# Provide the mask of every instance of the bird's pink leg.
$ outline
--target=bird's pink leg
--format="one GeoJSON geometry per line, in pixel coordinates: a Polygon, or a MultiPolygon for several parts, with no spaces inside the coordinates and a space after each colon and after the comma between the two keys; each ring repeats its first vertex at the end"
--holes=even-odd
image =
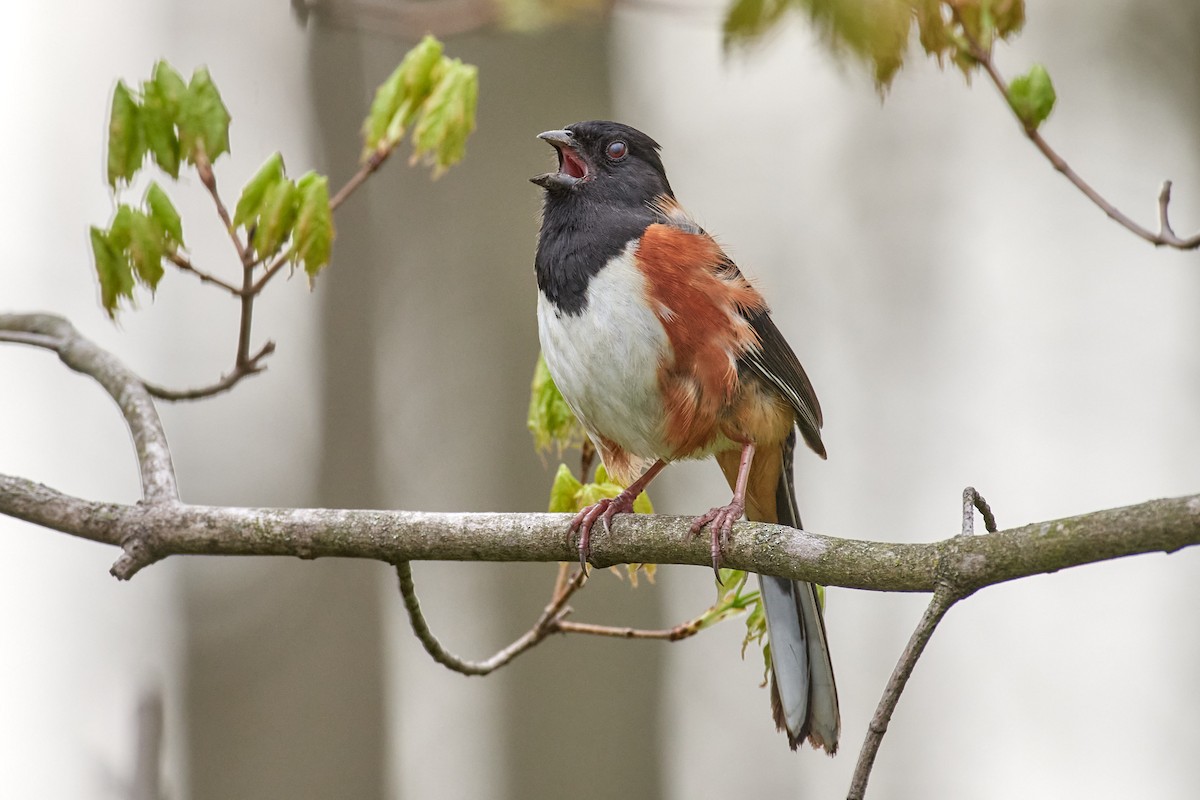
{"type": "Polygon", "coordinates": [[[660,459],[649,468],[641,476],[614,498],[603,498],[596,503],[581,510],[572,521],[568,529],[568,537],[578,530],[580,534],[578,545],[581,567],[586,573],[586,566],[590,551],[590,536],[591,530],[597,519],[601,520],[606,534],[610,529],[610,522],[616,514],[632,512],[633,503],[655,476],[666,466],[666,462],[660,459]]]}
{"type": "Polygon", "coordinates": [[[720,583],[719,569],[722,541],[727,542],[731,539],[733,524],[742,518],[745,511],[745,498],[749,473],[755,450],[753,442],[747,442],[743,444],[733,498],[728,505],[715,507],[695,520],[690,529],[690,536],[697,536],[704,526],[711,523],[711,551],[713,568],[720,583]]]}

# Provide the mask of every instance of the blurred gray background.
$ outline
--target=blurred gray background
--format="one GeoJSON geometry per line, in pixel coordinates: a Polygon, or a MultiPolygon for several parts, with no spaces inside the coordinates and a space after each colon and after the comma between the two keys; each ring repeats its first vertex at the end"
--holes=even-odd
{"type": "MultiPolygon", "coordinates": [[[[1200,490],[1200,257],[1156,250],[1109,221],[1037,156],[988,84],[972,87],[915,56],[882,104],[862,69],[834,63],[799,19],[751,54],[721,56],[718,1],[621,0],[607,21],[524,35],[483,30],[446,37],[449,53],[481,67],[480,121],[464,162],[435,183],[399,155],[339,212],[334,263],[310,294],[301,278],[273,288],[256,317],[255,337],[279,342],[268,371],[215,400],[162,408],[186,501],[226,504],[520,511],[544,509],[553,466],[533,453],[523,422],[536,343],[532,265],[539,191],[525,181],[554,161],[535,133],[584,118],[620,118],[659,139],[677,195],[764,289],[826,408],[829,462],[800,458],[798,480],[805,522],[822,533],[895,541],[933,541],[958,531],[962,486],[979,486],[1007,526],[1200,490]]],[[[165,774],[172,798],[708,797],[742,791],[764,796],[842,796],[880,691],[927,598],[830,589],[826,614],[843,706],[842,754],[790,753],[771,723],[757,656],[741,661],[738,621],[677,645],[555,638],[488,679],[464,678],[432,663],[409,633],[391,571],[379,563],[172,559],[120,585],[106,574],[115,551],[0,518],[0,796],[15,798],[119,798],[132,770],[138,696],[161,686],[167,709],[165,774]]],[[[317,168],[339,185],[356,169],[359,125],[376,86],[421,32],[345,6],[337,24],[301,20],[285,3],[6,1],[0,26],[0,197],[7,257],[0,264],[0,309],[61,312],[149,379],[176,385],[202,384],[229,367],[237,324],[234,304],[177,272],[114,327],[99,310],[85,227],[110,218],[101,147],[114,80],[139,81],[162,56],[186,73],[207,63],[233,115],[232,154],[216,170],[227,201],[271,150],[280,149],[293,176],[317,168]]],[[[1123,560],[990,588],[950,612],[901,701],[872,779],[871,797],[1192,798],[1199,780],[1200,550],[1123,560]]],[[[1176,179],[1176,230],[1200,227],[1200,9],[1193,0],[1030,0],[1028,29],[998,60],[1009,76],[1045,62],[1061,98],[1044,134],[1116,205],[1151,226],[1159,180],[1176,179]]],[[[139,488],[125,429],[104,393],[41,351],[0,347],[0,468],[89,498],[133,502],[139,488]]],[[[524,630],[547,600],[555,566],[416,564],[418,587],[435,629],[455,652],[482,657],[524,630]]],[[[656,585],[635,589],[601,572],[574,603],[580,620],[663,627],[698,613],[714,596],[707,569],[662,568],[656,585]]],[[[190,176],[172,188],[195,260],[219,272],[234,265],[203,188],[190,176]]],[[[727,495],[712,463],[674,466],[653,487],[659,511],[697,514],[727,495]]]]}

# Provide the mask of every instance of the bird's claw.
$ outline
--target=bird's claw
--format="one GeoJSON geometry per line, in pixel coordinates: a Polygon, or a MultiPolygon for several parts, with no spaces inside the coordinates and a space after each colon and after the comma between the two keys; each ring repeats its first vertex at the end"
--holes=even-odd
{"type": "Polygon", "coordinates": [[[737,502],[736,498],[730,504],[714,508],[694,520],[688,533],[692,537],[697,536],[706,525],[711,525],[711,553],[713,570],[717,583],[721,584],[720,571],[720,566],[722,555],[722,544],[731,541],[733,524],[743,516],[745,510],[744,503],[737,502]]]}
{"type": "Polygon", "coordinates": [[[616,514],[632,512],[633,498],[629,497],[623,492],[614,498],[602,498],[596,503],[581,510],[572,521],[568,529],[569,538],[578,530],[580,534],[578,546],[580,566],[586,576],[587,570],[587,563],[590,556],[590,537],[592,528],[599,518],[606,535],[611,533],[611,521],[616,514]]]}

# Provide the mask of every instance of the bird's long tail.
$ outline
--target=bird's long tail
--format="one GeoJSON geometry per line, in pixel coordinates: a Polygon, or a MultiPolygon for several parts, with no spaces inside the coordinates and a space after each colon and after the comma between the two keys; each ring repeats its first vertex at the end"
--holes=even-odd
{"type": "MultiPolygon", "coordinates": [[[[813,584],[760,574],[760,586],[767,624],[772,666],[771,699],[773,713],[778,728],[787,733],[790,746],[794,751],[805,738],[831,755],[836,752],[841,728],[836,687],[817,590],[813,584]]],[[[795,435],[794,430],[785,443],[776,492],[777,522],[798,529],[802,527],[795,496],[793,474],[795,435]]]]}

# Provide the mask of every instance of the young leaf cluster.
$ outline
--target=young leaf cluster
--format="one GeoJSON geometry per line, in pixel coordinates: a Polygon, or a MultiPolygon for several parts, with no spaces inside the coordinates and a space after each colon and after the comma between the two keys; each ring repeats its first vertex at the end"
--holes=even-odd
{"type": "Polygon", "coordinates": [[[869,65],[879,90],[885,90],[903,65],[909,46],[911,30],[916,27],[921,48],[941,62],[947,58],[968,73],[978,67],[970,42],[974,41],[986,49],[997,39],[1006,39],[1020,31],[1024,21],[1024,0],[735,0],[724,19],[724,38],[727,47],[747,45],[760,39],[793,12],[804,13],[822,35],[823,40],[837,54],[848,53],[869,65]]]}
{"type": "Polygon", "coordinates": [[[263,371],[262,360],[275,349],[270,340],[255,352],[251,348],[253,305],[270,281],[287,267],[303,267],[311,282],[330,261],[335,232],[332,212],[377,170],[411,126],[415,160],[423,159],[434,165],[435,176],[464,156],[466,139],[474,128],[478,86],[476,68],[445,56],[438,40],[426,36],[379,89],[363,129],[369,153],[360,168],[332,198],[327,177],[311,171],[294,180],[287,175],[280,153],[270,155],[242,190],[231,218],[217,185],[212,162],[229,151],[230,115],[207,69],[197,68],[188,82],[166,61],[157,62],[150,77],[134,88],[119,80],[113,92],[107,140],[107,180],[113,192],[131,184],[148,159],[173,179],[179,177],[181,165],[192,164],[211,199],[239,260],[240,277],[230,280],[193,263],[183,252],[182,222],[163,189],[152,182],[141,205],[118,204],[109,228],[91,227],[90,237],[103,307],[112,318],[122,300],[131,300],[138,283],[154,291],[164,275],[164,260],[233,296],[241,307],[234,368],[214,383],[202,388],[178,391],[147,385],[156,396],[172,400],[195,399],[226,391],[245,377],[263,371]]]}
{"type": "Polygon", "coordinates": [[[109,185],[115,190],[120,183],[128,184],[143,165],[147,156],[172,178],[178,178],[181,160],[192,165],[204,161],[211,163],[229,150],[228,132],[230,116],[206,67],[197,68],[188,83],[168,62],[160,61],[154,67],[151,78],[143,82],[137,92],[119,80],[113,92],[108,132],[107,177],[109,185]]]}
{"type": "Polygon", "coordinates": [[[109,229],[90,227],[90,240],[101,290],[101,302],[108,315],[113,318],[120,300],[132,300],[135,283],[139,283],[154,292],[164,273],[162,261],[184,247],[181,219],[167,195],[157,183],[151,181],[140,207],[123,204],[119,206],[109,229]]]}
{"type": "MultiPolygon", "coordinates": [[[[559,464],[552,486],[548,511],[552,513],[577,513],[587,506],[593,505],[602,499],[616,497],[625,488],[611,479],[603,465],[597,466],[593,481],[585,483],[576,478],[566,464],[559,464]]],[[[625,566],[632,582],[636,586],[638,569],[644,570],[652,583],[656,568],[654,564],[631,563],[625,566]]],[[[634,500],[633,507],[634,513],[653,514],[654,510],[647,494],[643,492],[634,500]]]]}
{"type": "Polygon", "coordinates": [[[302,264],[311,281],[330,260],[332,244],[335,235],[326,177],[310,171],[294,182],[287,177],[282,157],[277,151],[269,157],[245,186],[236,206],[232,222],[234,227],[245,229],[251,252],[255,261],[262,263],[270,260],[282,252],[287,244],[286,257],[293,266],[302,264]]]}
{"type": "Polygon", "coordinates": [[[554,383],[543,357],[540,352],[535,366],[527,419],[527,427],[534,440],[535,449],[540,452],[547,452],[553,447],[560,456],[565,449],[581,446],[584,436],[582,427],[554,383]]]}
{"type": "Polygon", "coordinates": [[[370,111],[362,126],[364,145],[362,160],[381,159],[396,148],[411,129],[413,150],[412,163],[421,162],[433,165],[435,178],[464,157],[466,140],[474,129],[478,89],[478,72],[476,67],[445,56],[442,43],[428,35],[405,56],[393,73],[378,87],[370,111]]]}
{"type": "MultiPolygon", "coordinates": [[[[113,92],[108,129],[107,180],[112,191],[129,184],[149,159],[173,179],[178,177],[181,163],[207,163],[229,151],[228,127],[231,118],[206,68],[197,68],[187,83],[169,63],[160,60],[153,68],[152,75],[135,90],[119,80],[113,92]]],[[[140,206],[119,203],[109,228],[90,227],[90,240],[101,291],[101,305],[112,318],[122,300],[132,301],[134,286],[140,284],[154,292],[164,273],[163,259],[172,257],[184,246],[181,219],[162,187],[151,181],[140,206]]]]}

